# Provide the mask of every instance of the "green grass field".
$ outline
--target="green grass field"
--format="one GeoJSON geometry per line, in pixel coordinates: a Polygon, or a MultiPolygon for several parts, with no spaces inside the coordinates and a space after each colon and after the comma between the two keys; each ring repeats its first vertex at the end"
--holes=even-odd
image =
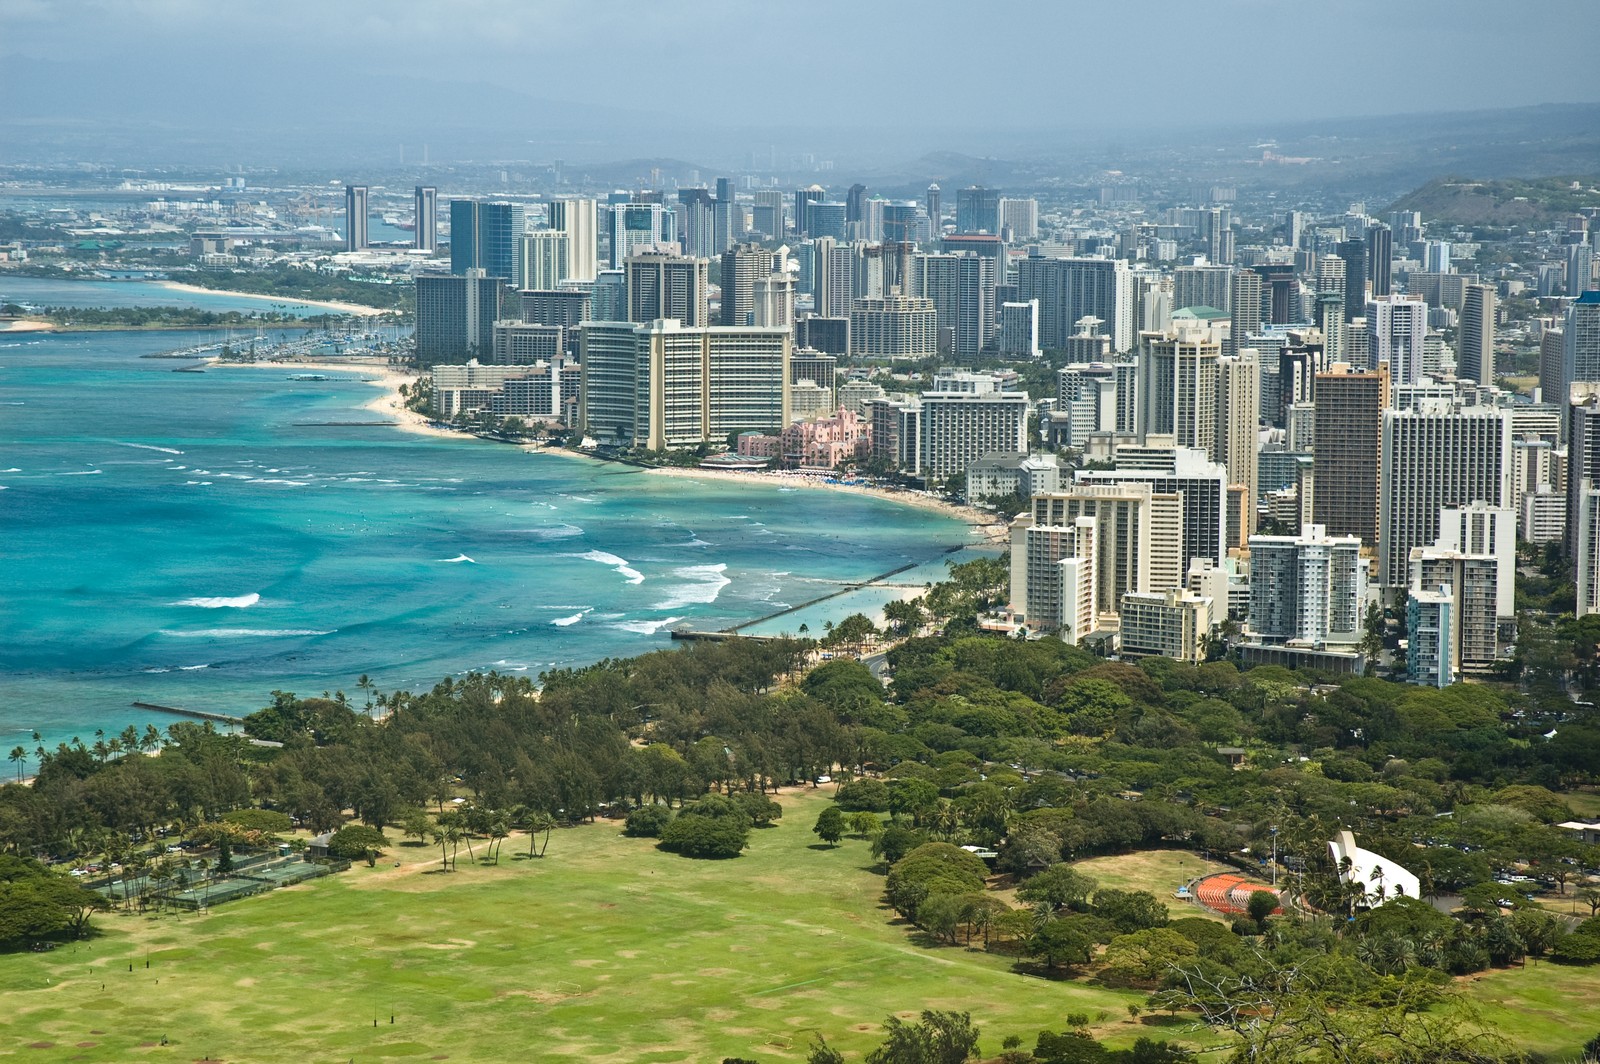
{"type": "MultiPolygon", "coordinates": [[[[1126,1009],[1145,995],[1018,975],[1008,957],[960,948],[925,948],[882,905],[866,842],[847,839],[836,849],[821,848],[810,830],[827,794],[783,795],[787,815],[735,862],[697,862],[659,852],[649,840],[623,839],[615,822],[558,831],[544,860],[514,858],[515,838],[497,867],[473,866],[462,849],[459,873],[438,875],[438,849],[399,845],[375,868],[365,868],[219,907],[207,915],[98,916],[99,938],[51,952],[0,957],[0,1051],[39,1061],[276,1061],[552,1059],[615,1062],[714,1061],[737,1055],[764,1061],[800,1061],[818,1031],[855,1059],[878,1042],[885,1015],[913,1016],[925,1007],[968,1010],[982,1031],[981,1053],[993,1057],[1008,1033],[1031,1045],[1040,1028],[1063,1029],[1068,1012],[1087,1012],[1097,1036],[1120,1045],[1142,1035],[1216,1045],[1220,1039],[1151,1016],[1135,1023],[1126,1009]]],[[[1585,1015],[1600,998],[1600,971],[1541,966],[1486,975],[1466,984],[1490,1021],[1530,1048],[1573,1052],[1600,1027],[1585,1015]]],[[[1105,886],[1170,891],[1205,863],[1176,850],[1082,862],[1105,886]]]]}
{"type": "Polygon", "coordinates": [[[827,798],[811,793],[783,797],[788,812],[777,827],[754,833],[747,854],[732,862],[694,861],[659,852],[650,841],[623,838],[614,822],[558,831],[543,860],[512,859],[513,838],[498,868],[472,867],[463,848],[458,874],[436,874],[438,851],[398,845],[379,865],[222,906],[203,916],[98,916],[99,938],[49,953],[12,955],[0,961],[0,1046],[36,1046],[27,1059],[109,1061],[140,1059],[268,1061],[572,1059],[590,1061],[703,1061],[738,1055],[764,1060],[802,1060],[815,1031],[853,1054],[876,1044],[884,1016],[937,1008],[970,1010],[983,1032],[982,1052],[995,1056],[1005,1034],[1020,1034],[1030,1046],[1040,1028],[1061,1029],[1068,1011],[1108,1014],[1098,1033],[1117,1041],[1165,1032],[1131,1022],[1126,1007],[1144,995],[1026,977],[1011,972],[1009,958],[961,948],[922,949],[880,904],[881,877],[870,873],[868,847],[861,839],[820,850],[810,829],[827,798]]]}

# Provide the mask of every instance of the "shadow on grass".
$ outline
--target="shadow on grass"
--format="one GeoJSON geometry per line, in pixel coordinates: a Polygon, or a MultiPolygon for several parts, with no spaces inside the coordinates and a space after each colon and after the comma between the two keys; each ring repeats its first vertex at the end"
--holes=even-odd
{"type": "Polygon", "coordinates": [[[1019,960],[1012,965],[1012,970],[1021,975],[1059,982],[1077,981],[1083,975],[1078,969],[1066,966],[1048,967],[1041,963],[1019,960]]]}
{"type": "Polygon", "coordinates": [[[814,851],[821,851],[825,852],[838,849],[837,845],[832,845],[824,843],[818,843],[814,844],[808,844],[807,849],[814,851]]]}
{"type": "Polygon", "coordinates": [[[1162,1013],[1164,1014],[1144,1014],[1139,1019],[1139,1023],[1145,1026],[1164,1028],[1186,1026],[1194,1022],[1194,1018],[1175,1014],[1162,1013]]]}

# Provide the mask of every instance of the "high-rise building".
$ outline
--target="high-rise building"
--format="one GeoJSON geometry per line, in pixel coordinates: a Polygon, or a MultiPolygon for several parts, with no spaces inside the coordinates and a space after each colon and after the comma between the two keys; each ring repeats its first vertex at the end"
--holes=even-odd
{"type": "Polygon", "coordinates": [[[1000,232],[998,208],[1000,197],[1000,190],[977,185],[957,190],[956,229],[958,233],[986,233],[998,236],[1000,232]]]}
{"type": "Polygon", "coordinates": [[[566,270],[569,260],[568,238],[564,232],[553,230],[536,230],[525,234],[517,240],[512,268],[511,285],[517,289],[553,289],[566,279],[566,270]]]}
{"type": "Polygon", "coordinates": [[[345,251],[361,250],[368,247],[368,185],[347,185],[345,189],[346,220],[345,243],[345,251]]]}
{"type": "Polygon", "coordinates": [[[1336,245],[1336,255],[1343,261],[1345,285],[1344,296],[1345,320],[1349,322],[1362,313],[1367,303],[1366,285],[1369,273],[1367,262],[1367,245],[1364,239],[1342,241],[1336,245]]]}
{"type": "Polygon", "coordinates": [[[684,253],[698,257],[710,258],[721,252],[716,247],[716,203],[709,190],[703,187],[678,189],[676,215],[678,228],[684,253]]]}
{"type": "Polygon", "coordinates": [[[1218,363],[1219,372],[1212,457],[1227,469],[1230,486],[1243,493],[1242,526],[1235,532],[1230,531],[1229,542],[1242,547],[1257,527],[1257,482],[1259,439],[1259,389],[1260,373],[1256,350],[1247,348],[1234,355],[1221,357],[1218,363]]]}
{"type": "Polygon", "coordinates": [[[1361,541],[1355,536],[1330,536],[1324,528],[1313,523],[1294,536],[1250,536],[1250,607],[1247,631],[1263,642],[1353,643],[1359,640],[1363,626],[1368,570],[1367,562],[1360,557],[1361,541]]]}
{"type": "Polygon", "coordinates": [[[755,279],[752,285],[751,293],[752,303],[750,324],[759,327],[793,327],[795,323],[794,310],[795,296],[793,279],[786,274],[772,273],[755,279]]]}
{"type": "Polygon", "coordinates": [[[1232,270],[1229,280],[1228,309],[1230,316],[1229,339],[1224,342],[1225,352],[1232,353],[1245,345],[1245,338],[1261,331],[1262,282],[1260,274],[1250,269],[1232,270]]]}
{"type": "Polygon", "coordinates": [[[709,265],[708,260],[652,250],[638,252],[627,260],[625,269],[627,290],[627,321],[646,324],[661,319],[674,319],[690,329],[709,325],[709,265]]]}
{"type": "Polygon", "coordinates": [[[1074,643],[1097,628],[1098,615],[1095,606],[1097,546],[1096,539],[1097,521],[1092,517],[1079,517],[1064,526],[1036,525],[1033,513],[1019,515],[1011,527],[1011,614],[1032,630],[1052,632],[1068,643],[1074,643]]]}
{"type": "Polygon", "coordinates": [[[1024,453],[1028,451],[1028,417],[1031,406],[1026,392],[979,392],[929,391],[921,394],[920,449],[921,474],[928,479],[941,479],[964,473],[969,464],[993,452],[1024,453]]]}
{"type": "Polygon", "coordinates": [[[554,290],[526,290],[520,293],[522,321],[563,327],[575,338],[577,326],[587,320],[591,320],[591,296],[589,292],[577,289],[558,289],[554,290]]]}
{"type": "Polygon", "coordinates": [[[1457,361],[1458,365],[1457,376],[1485,384],[1495,384],[1495,333],[1496,301],[1494,287],[1482,284],[1467,285],[1459,327],[1457,361]]]}
{"type": "Polygon", "coordinates": [[[1371,283],[1371,293],[1375,298],[1391,295],[1391,276],[1393,256],[1393,233],[1388,225],[1377,223],[1368,228],[1366,235],[1367,245],[1368,278],[1371,283]]]}
{"type": "Polygon", "coordinates": [[[414,190],[414,199],[413,210],[414,216],[413,245],[415,249],[433,253],[437,248],[437,189],[432,186],[416,186],[414,190]]]}
{"type": "Polygon", "coordinates": [[[599,271],[595,280],[590,287],[592,320],[611,322],[628,322],[628,297],[626,272],[621,269],[604,269],[599,271]]]}
{"type": "Polygon", "coordinates": [[[1577,298],[1590,289],[1593,283],[1593,265],[1594,257],[1592,247],[1586,243],[1578,242],[1567,245],[1566,252],[1566,294],[1570,297],[1577,298]]]}
{"type": "Polygon", "coordinates": [[[758,279],[770,276],[773,270],[773,253],[757,244],[740,244],[723,252],[721,256],[720,276],[721,298],[721,325],[748,325],[753,312],[754,285],[758,279]]]}
{"type": "Polygon", "coordinates": [[[496,365],[536,365],[541,363],[556,365],[562,364],[565,349],[564,328],[515,320],[505,320],[494,323],[492,335],[493,342],[490,363],[496,365]]]}
{"type": "Polygon", "coordinates": [[[752,212],[754,229],[772,239],[781,239],[785,234],[783,193],[779,190],[767,189],[756,191],[753,196],[754,204],[752,212]]]}
{"type": "Polygon", "coordinates": [[[1572,558],[1576,595],[1576,616],[1600,613],[1600,485],[1587,478],[1578,483],[1575,491],[1570,492],[1575,508],[1577,527],[1573,527],[1569,518],[1567,534],[1572,546],[1572,558]]]}
{"type": "Polygon", "coordinates": [[[1143,411],[1140,421],[1142,434],[1171,436],[1178,447],[1193,447],[1214,455],[1218,397],[1217,393],[1221,347],[1217,333],[1198,322],[1175,318],[1173,331],[1165,335],[1145,334],[1140,358],[1141,376],[1138,389],[1143,411]]]}
{"type": "Polygon", "coordinates": [[[1417,383],[1423,375],[1425,340],[1427,333],[1427,305],[1420,300],[1404,296],[1382,296],[1369,300],[1365,307],[1368,333],[1368,366],[1374,368],[1381,362],[1389,363],[1391,379],[1397,385],[1417,383]]]}
{"type": "Polygon", "coordinates": [[[815,235],[810,228],[810,205],[824,201],[826,197],[826,190],[819,185],[814,184],[806,188],[797,189],[794,194],[793,222],[794,230],[797,235],[815,235]]]}
{"type": "Polygon", "coordinates": [[[1432,545],[1415,548],[1410,553],[1410,592],[1431,591],[1448,593],[1452,598],[1451,652],[1453,672],[1487,670],[1500,662],[1510,647],[1515,620],[1514,590],[1517,520],[1514,510],[1477,504],[1442,510],[1439,535],[1432,545]]]}
{"type": "Polygon", "coordinates": [[[1030,300],[1025,302],[1008,302],[1000,304],[997,309],[995,342],[998,352],[1003,356],[1018,358],[1039,358],[1042,352],[1039,342],[1038,325],[1038,300],[1030,300]]]}
{"type": "Polygon", "coordinates": [[[451,273],[463,274],[470,269],[482,269],[488,277],[509,281],[513,278],[513,265],[517,246],[526,231],[525,210],[523,204],[500,201],[451,200],[451,273]]]}
{"type": "Polygon", "coordinates": [[[962,359],[971,360],[993,339],[995,328],[994,312],[995,260],[970,253],[915,255],[911,293],[930,300],[934,305],[939,328],[949,330],[952,338],[951,352],[962,359]]]}
{"type": "Polygon", "coordinates": [[[937,355],[937,315],[931,299],[905,296],[885,296],[853,300],[851,305],[849,340],[851,354],[898,358],[927,359],[937,355]]]}
{"type": "Polygon", "coordinates": [[[1074,528],[1081,519],[1094,520],[1095,578],[1094,605],[1098,627],[1114,626],[1123,597],[1130,592],[1163,592],[1183,584],[1175,546],[1182,534],[1183,500],[1179,494],[1143,484],[1078,484],[1057,492],[1038,494],[1032,498],[1029,512],[1012,527],[1013,561],[1012,577],[1013,611],[1025,603],[1034,580],[1054,581],[1048,557],[1021,575],[1017,570],[1018,528],[1074,528]]]}
{"type": "Polygon", "coordinates": [[[1184,588],[1175,588],[1162,593],[1127,593],[1120,602],[1119,651],[1125,658],[1156,655],[1197,664],[1206,659],[1207,641],[1215,622],[1226,616],[1226,602],[1218,605],[1212,598],[1195,594],[1184,588]]]}
{"type": "Polygon", "coordinates": [[[662,204],[654,203],[628,202],[610,205],[610,260],[612,268],[622,268],[628,259],[642,249],[663,247],[679,243],[675,215],[662,204]]]}
{"type": "Polygon", "coordinates": [[[1159,493],[1175,493],[1182,496],[1182,537],[1177,543],[1153,544],[1152,549],[1179,548],[1173,572],[1176,585],[1180,583],[1193,558],[1220,559],[1227,557],[1229,482],[1226,470],[1203,450],[1175,447],[1148,437],[1146,446],[1118,446],[1113,453],[1114,469],[1081,469],[1075,474],[1078,484],[1148,484],[1159,493]]]}
{"type": "Polygon", "coordinates": [[[590,322],[581,327],[582,384],[579,415],[584,432],[603,443],[660,450],[724,441],[735,431],[765,431],[775,434],[788,425],[790,330],[743,327],[688,327],[671,318],[638,324],[590,322]]]}
{"type": "Polygon", "coordinates": [[[567,236],[569,257],[566,272],[567,279],[580,282],[594,281],[598,271],[598,230],[596,201],[592,199],[555,199],[549,203],[549,224],[551,229],[561,231],[567,236]]]}
{"type": "Polygon", "coordinates": [[[998,228],[995,232],[1009,242],[1018,243],[1035,240],[1038,236],[1038,201],[1032,198],[999,198],[997,211],[998,228]]]}
{"type": "Polygon", "coordinates": [[[1377,543],[1378,498],[1382,415],[1390,401],[1390,381],[1386,365],[1367,372],[1341,364],[1315,376],[1314,450],[1312,520],[1335,536],[1354,535],[1371,546],[1377,543]]]}
{"type": "Polygon", "coordinates": [[[1018,301],[1038,300],[1040,308],[1040,343],[1047,350],[1062,350],[1080,318],[1095,317],[1105,323],[1114,351],[1121,353],[1131,349],[1136,339],[1133,327],[1132,285],[1127,263],[1117,260],[1086,258],[1051,258],[1031,254],[1018,262],[1018,301]]]}
{"type": "MultiPolygon", "coordinates": [[[[1234,270],[1228,266],[1199,265],[1176,267],[1173,276],[1173,310],[1208,307],[1231,315],[1234,270]]],[[[1259,275],[1256,275],[1258,296],[1255,311],[1256,322],[1259,323],[1259,275]]]]}
{"type": "MultiPolygon", "coordinates": [[[[1563,358],[1564,380],[1567,385],[1577,382],[1600,382],[1600,290],[1590,290],[1580,294],[1568,309],[1563,331],[1564,349],[1563,358]]],[[[1566,402],[1565,394],[1554,397],[1559,402],[1566,402]]]]}
{"type": "Polygon", "coordinates": [[[1541,395],[1544,402],[1556,405],[1564,415],[1568,393],[1568,384],[1565,371],[1565,329],[1547,327],[1540,338],[1538,373],[1541,395]]]}
{"type": "Polygon", "coordinates": [[[1494,507],[1511,506],[1511,418],[1505,409],[1489,407],[1460,407],[1443,400],[1420,400],[1413,409],[1383,411],[1379,499],[1379,582],[1390,590],[1408,586],[1411,549],[1432,544],[1439,535],[1441,513],[1447,508],[1482,502],[1494,507]]]}
{"type": "Polygon", "coordinates": [[[488,356],[491,349],[493,325],[500,317],[500,280],[486,276],[484,270],[472,269],[463,275],[421,274],[416,277],[417,323],[415,333],[417,360],[424,365],[459,362],[488,356]]]}
{"type": "Polygon", "coordinates": [[[867,199],[867,188],[864,184],[855,183],[847,191],[845,201],[847,222],[861,222],[864,217],[864,210],[867,199]]]}
{"type": "Polygon", "coordinates": [[[1600,484],[1600,382],[1577,381],[1569,384],[1566,423],[1566,457],[1564,481],[1567,493],[1566,546],[1569,553],[1576,557],[1582,518],[1580,509],[1585,482],[1600,484]]]}
{"type": "Polygon", "coordinates": [[[936,183],[930,183],[925,193],[924,206],[930,222],[932,230],[931,236],[936,239],[941,235],[943,218],[940,186],[936,183]]]}
{"type": "Polygon", "coordinates": [[[848,239],[848,226],[846,222],[846,205],[840,202],[821,200],[808,203],[806,208],[807,232],[814,237],[826,237],[842,242],[848,239]]]}

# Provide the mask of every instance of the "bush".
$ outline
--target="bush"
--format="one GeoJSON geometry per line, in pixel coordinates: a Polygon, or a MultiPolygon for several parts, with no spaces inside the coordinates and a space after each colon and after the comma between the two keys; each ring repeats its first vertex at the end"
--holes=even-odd
{"type": "Polygon", "coordinates": [[[918,847],[893,865],[888,875],[885,890],[890,903],[900,915],[914,921],[918,908],[929,895],[940,893],[960,894],[982,892],[988,869],[983,861],[971,853],[948,843],[932,842],[918,847]]]}
{"type": "Polygon", "coordinates": [[[738,857],[747,843],[749,827],[733,819],[684,814],[674,819],[661,830],[659,846],[663,849],[693,858],[724,859],[738,857]]]}
{"type": "Polygon", "coordinates": [[[764,827],[769,826],[783,815],[783,807],[765,794],[751,793],[739,793],[735,799],[755,827],[764,827]]]}
{"type": "Polygon", "coordinates": [[[292,818],[287,814],[270,810],[250,808],[231,811],[222,815],[220,819],[225,822],[237,825],[247,830],[254,830],[269,834],[283,833],[292,830],[292,818]]]}
{"type": "Polygon", "coordinates": [[[643,837],[658,838],[662,831],[673,818],[673,812],[663,805],[648,805],[629,812],[624,823],[623,834],[632,837],[643,837]]]}
{"type": "Polygon", "coordinates": [[[369,850],[381,850],[390,845],[390,840],[377,829],[357,824],[348,824],[334,833],[329,842],[328,851],[330,856],[347,860],[356,860],[365,858],[369,850]]]}
{"type": "Polygon", "coordinates": [[[852,781],[841,786],[836,792],[835,799],[840,809],[847,812],[886,812],[889,807],[889,788],[882,780],[866,778],[852,781]]]}

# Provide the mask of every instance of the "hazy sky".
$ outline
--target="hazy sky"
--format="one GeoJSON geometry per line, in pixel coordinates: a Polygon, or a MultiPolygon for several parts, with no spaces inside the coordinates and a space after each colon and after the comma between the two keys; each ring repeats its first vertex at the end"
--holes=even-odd
{"type": "Polygon", "coordinates": [[[17,110],[97,111],[106,119],[144,103],[179,125],[190,107],[205,120],[232,103],[243,121],[261,121],[255,108],[274,106],[290,122],[337,112],[361,122],[389,121],[431,81],[458,99],[474,85],[513,90],[530,98],[661,114],[681,130],[940,130],[958,148],[965,134],[1039,127],[1162,127],[1267,122],[1600,100],[1594,48],[1595,0],[1035,0],[680,0],[0,0],[0,88],[19,100],[17,110]],[[26,93],[4,78],[9,59],[12,79],[61,80],[26,93]]]}

